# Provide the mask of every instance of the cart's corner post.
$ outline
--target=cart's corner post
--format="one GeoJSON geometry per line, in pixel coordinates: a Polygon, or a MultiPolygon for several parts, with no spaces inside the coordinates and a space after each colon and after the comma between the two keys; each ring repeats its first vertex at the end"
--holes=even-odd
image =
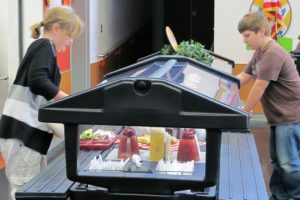
{"type": "Polygon", "coordinates": [[[78,169],[78,165],[77,163],[79,146],[78,143],[79,137],[78,128],[78,124],[65,124],[65,152],[67,173],[67,177],[71,180],[76,181],[76,180],[78,176],[77,169],[78,169]]]}
{"type": "Polygon", "coordinates": [[[205,182],[209,185],[207,186],[212,186],[216,185],[216,182],[219,174],[220,158],[221,142],[222,134],[222,130],[220,129],[207,129],[206,152],[206,157],[205,176],[205,182]]]}

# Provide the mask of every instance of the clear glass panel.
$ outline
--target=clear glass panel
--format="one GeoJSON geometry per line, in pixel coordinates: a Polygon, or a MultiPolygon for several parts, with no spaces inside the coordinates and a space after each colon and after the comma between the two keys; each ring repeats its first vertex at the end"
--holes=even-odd
{"type": "Polygon", "coordinates": [[[138,67],[120,74],[113,76],[112,79],[118,79],[122,77],[141,77],[158,78],[167,80],[176,83],[192,90],[196,92],[219,101],[228,105],[236,108],[241,109],[241,104],[239,96],[239,92],[237,83],[225,78],[220,75],[215,74],[198,66],[195,64],[188,62],[174,62],[170,64],[172,65],[167,65],[168,62],[157,61],[150,64],[143,66],[138,67]]]}
{"type": "Polygon", "coordinates": [[[80,168],[87,172],[95,173],[95,175],[106,176],[114,175],[105,173],[116,173],[115,176],[120,175],[119,173],[127,173],[131,174],[138,173],[144,173],[155,177],[155,174],[162,174],[168,176],[196,176],[203,179],[204,175],[206,148],[206,129],[181,128],[161,127],[121,126],[80,125],[79,124],[80,144],[80,153],[90,152],[89,160],[86,160],[80,168]]]}

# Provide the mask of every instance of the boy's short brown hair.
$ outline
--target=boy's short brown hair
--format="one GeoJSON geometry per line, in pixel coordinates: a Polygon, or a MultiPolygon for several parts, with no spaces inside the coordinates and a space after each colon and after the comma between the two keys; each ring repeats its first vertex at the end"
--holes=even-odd
{"type": "Polygon", "coordinates": [[[238,25],[238,31],[241,33],[247,30],[252,31],[254,31],[256,34],[261,28],[265,28],[266,32],[265,31],[265,36],[270,36],[270,26],[266,18],[262,13],[256,12],[251,12],[243,16],[238,25]]]}

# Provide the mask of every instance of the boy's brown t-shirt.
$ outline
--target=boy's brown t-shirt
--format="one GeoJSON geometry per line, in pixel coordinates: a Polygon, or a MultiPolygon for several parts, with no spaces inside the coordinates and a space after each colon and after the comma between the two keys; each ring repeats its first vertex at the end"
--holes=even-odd
{"type": "Polygon", "coordinates": [[[269,123],[273,125],[285,124],[289,123],[300,122],[300,78],[292,57],[275,41],[271,40],[263,49],[256,50],[252,58],[245,69],[245,73],[252,75],[254,79],[267,80],[270,82],[263,95],[261,101],[264,111],[269,123]]]}

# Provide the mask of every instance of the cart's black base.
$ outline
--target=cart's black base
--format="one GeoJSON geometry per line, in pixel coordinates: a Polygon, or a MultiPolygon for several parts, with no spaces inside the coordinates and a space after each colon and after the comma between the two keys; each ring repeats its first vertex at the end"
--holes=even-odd
{"type": "MultiPolygon", "coordinates": [[[[205,194],[195,193],[190,193],[170,195],[157,195],[109,193],[104,188],[94,187],[90,186],[86,188],[86,184],[75,183],[67,179],[66,176],[64,155],[60,156],[54,161],[42,172],[36,177],[20,188],[16,194],[16,200],[103,200],[135,200],[139,199],[146,200],[155,200],[159,199],[166,200],[176,199],[201,200],[213,199],[226,200],[266,200],[268,197],[259,160],[253,135],[249,133],[228,133],[222,133],[220,169],[218,185],[214,187],[205,190],[205,194]]],[[[86,162],[90,152],[82,152],[79,155],[80,164],[86,162]]]]}
{"type": "Polygon", "coordinates": [[[177,192],[173,195],[160,195],[140,194],[136,194],[116,193],[112,193],[108,192],[106,188],[104,188],[93,186],[89,186],[86,184],[76,183],[71,187],[70,192],[70,196],[72,200],[81,200],[85,199],[92,200],[100,200],[98,199],[105,200],[192,200],[190,199],[199,200],[207,200],[216,199],[216,187],[214,187],[206,189],[202,192],[193,192],[185,191],[177,192]]]}

